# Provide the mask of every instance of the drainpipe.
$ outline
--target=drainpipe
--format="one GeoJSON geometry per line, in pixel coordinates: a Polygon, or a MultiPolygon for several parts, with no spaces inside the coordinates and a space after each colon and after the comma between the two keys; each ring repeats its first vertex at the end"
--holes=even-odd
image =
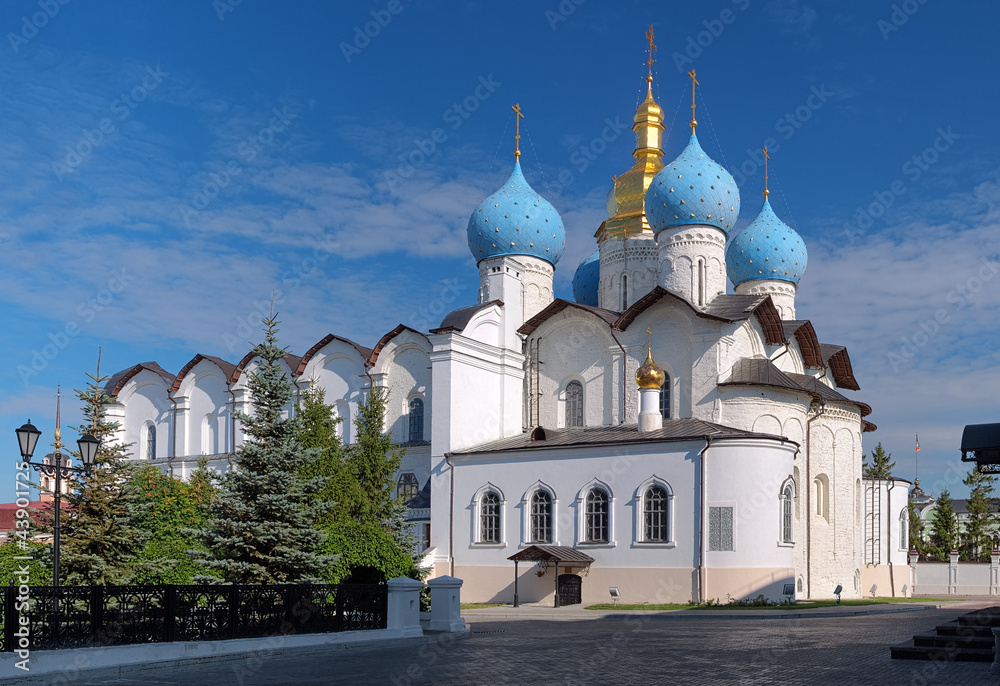
{"type": "Polygon", "coordinates": [[[615,335],[613,328],[610,332],[613,338],[623,353],[622,362],[622,389],[621,398],[620,419],[619,423],[624,425],[625,421],[626,406],[625,395],[625,390],[627,383],[627,354],[621,343],[615,335]]]}
{"type": "Polygon", "coordinates": [[[784,350],[776,356],[775,357],[770,359],[769,361],[773,364],[775,360],[776,360],[785,354],[789,351],[789,344],[786,340],[786,342],[784,345],[784,350]]]}
{"type": "Polygon", "coordinates": [[[809,479],[810,474],[811,440],[811,424],[825,412],[825,404],[821,399],[818,412],[814,416],[807,420],[806,434],[805,439],[806,443],[805,458],[806,504],[806,563],[807,579],[806,588],[807,598],[812,598],[811,589],[811,533],[813,516],[811,503],[812,483],[809,479]]]}
{"type": "Polygon", "coordinates": [[[449,575],[454,577],[455,571],[454,548],[454,487],[455,481],[454,466],[451,462],[450,454],[445,454],[444,458],[449,467],[450,475],[449,517],[449,554],[450,570],[449,575]]]}
{"type": "Polygon", "coordinates": [[[229,387],[226,388],[231,397],[230,428],[230,440],[231,442],[230,447],[232,449],[226,452],[230,454],[235,454],[235,430],[236,426],[235,409],[235,392],[229,387]]]}
{"type": "Polygon", "coordinates": [[[707,442],[699,454],[701,481],[700,514],[700,539],[698,569],[698,599],[700,604],[706,602],[707,596],[707,574],[706,551],[706,529],[705,525],[706,511],[706,497],[707,493],[706,478],[705,456],[711,445],[711,435],[705,435],[703,439],[707,442]]]}

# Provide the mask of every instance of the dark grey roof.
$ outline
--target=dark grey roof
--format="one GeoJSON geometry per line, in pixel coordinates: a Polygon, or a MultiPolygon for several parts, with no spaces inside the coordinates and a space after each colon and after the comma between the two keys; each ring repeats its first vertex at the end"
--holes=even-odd
{"type": "Polygon", "coordinates": [[[731,321],[747,320],[754,312],[756,308],[768,295],[749,295],[721,294],[711,301],[702,311],[707,314],[731,321]]]}
{"type": "Polygon", "coordinates": [[[846,349],[844,346],[821,343],[820,346],[822,355],[824,362],[828,364],[831,357],[835,354],[846,349]]]}
{"type": "Polygon", "coordinates": [[[140,372],[146,370],[155,373],[168,383],[172,382],[175,375],[168,372],[163,369],[154,361],[152,362],[140,363],[129,368],[118,372],[110,377],[106,383],[104,389],[107,394],[113,397],[116,396],[127,381],[140,372]]]}
{"type": "Polygon", "coordinates": [[[457,309],[447,314],[442,321],[439,327],[435,329],[430,329],[431,333],[437,333],[449,330],[463,330],[475,315],[480,311],[496,305],[502,306],[503,302],[499,300],[495,300],[483,303],[457,309]]]}
{"type": "Polygon", "coordinates": [[[839,402],[854,402],[830,387],[820,381],[815,377],[808,375],[793,373],[788,373],[788,377],[797,383],[800,387],[804,388],[812,393],[820,396],[823,400],[839,402]]]}
{"type": "Polygon", "coordinates": [[[550,318],[568,308],[579,309],[596,316],[606,323],[609,327],[613,327],[620,317],[620,313],[594,306],[590,306],[561,299],[556,299],[540,312],[527,321],[517,331],[523,335],[529,335],[550,318]]]}
{"type": "Polygon", "coordinates": [[[593,558],[583,552],[567,546],[535,544],[507,558],[510,560],[535,562],[536,561],[551,561],[589,564],[594,562],[593,558]]]}
{"type": "Polygon", "coordinates": [[[964,428],[961,445],[961,451],[973,451],[991,448],[1000,448],[1000,423],[989,424],[968,425],[964,428]]]}
{"type": "Polygon", "coordinates": [[[708,435],[714,438],[731,437],[758,437],[775,438],[774,434],[764,434],[732,428],[696,419],[676,419],[664,421],[663,429],[640,433],[636,424],[565,429],[539,428],[511,437],[478,445],[452,454],[461,455],[515,451],[529,451],[568,447],[670,442],[703,439],[708,435]]]}
{"type": "Polygon", "coordinates": [[[799,391],[803,390],[802,386],[776,367],[770,360],[762,358],[742,358],[734,364],[730,378],[719,385],[759,385],[772,386],[799,391]]]}
{"type": "Polygon", "coordinates": [[[429,477],[422,489],[412,498],[406,504],[408,508],[413,509],[431,508],[431,480],[429,477]]]}

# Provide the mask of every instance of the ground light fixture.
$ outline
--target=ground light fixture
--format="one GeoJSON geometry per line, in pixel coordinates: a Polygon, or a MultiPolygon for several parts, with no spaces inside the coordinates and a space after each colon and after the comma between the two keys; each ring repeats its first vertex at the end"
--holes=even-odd
{"type": "Polygon", "coordinates": [[[617,601],[621,595],[618,587],[609,587],[609,592],[613,601],[613,606],[616,606],[617,601]]]}
{"type": "Polygon", "coordinates": [[[834,590],[833,592],[837,597],[837,604],[841,604],[841,594],[843,589],[842,585],[838,584],[834,590]]]}

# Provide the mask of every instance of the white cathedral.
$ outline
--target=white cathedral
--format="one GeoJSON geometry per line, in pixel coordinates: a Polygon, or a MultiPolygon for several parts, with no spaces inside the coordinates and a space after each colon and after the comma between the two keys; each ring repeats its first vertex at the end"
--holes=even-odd
{"type": "MultiPolygon", "coordinates": [[[[373,384],[390,390],[387,430],[407,450],[398,481],[435,574],[464,578],[463,599],[473,602],[607,602],[613,586],[625,602],[683,602],[752,597],[830,598],[839,585],[844,596],[906,594],[906,484],[862,479],[863,433],[875,430],[868,405],[841,392],[859,390],[846,348],[821,342],[813,323],[796,317],[795,295],[808,260],[801,236],[775,216],[766,196],[755,220],[733,238],[741,197],[732,175],[706,155],[696,137],[693,104],[690,141],[674,161],[663,164],[663,112],[653,97],[651,74],[645,99],[634,115],[634,164],[615,180],[607,199],[608,219],[596,230],[597,250],[579,266],[573,281],[574,302],[553,297],[553,275],[566,241],[560,215],[526,181],[517,158],[507,183],[472,210],[467,241],[479,268],[479,302],[449,313],[437,328],[424,332],[399,325],[370,348],[331,333],[285,363],[299,390],[318,383],[337,410],[344,443],[351,443],[358,402],[373,384]]],[[[244,438],[231,412],[248,410],[247,377],[257,363],[251,353],[236,364],[199,353],[175,375],[149,361],[119,372],[107,384],[122,441],[135,444],[135,456],[185,478],[203,455],[218,469],[227,469],[244,438]]]]}

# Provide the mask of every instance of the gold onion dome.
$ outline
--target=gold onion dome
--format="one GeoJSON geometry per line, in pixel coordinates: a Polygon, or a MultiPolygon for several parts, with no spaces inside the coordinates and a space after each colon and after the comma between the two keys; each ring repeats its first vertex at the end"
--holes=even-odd
{"type": "Polygon", "coordinates": [[[640,389],[660,389],[665,382],[666,378],[665,371],[652,360],[650,347],[647,345],[647,357],[644,363],[636,370],[635,379],[640,389]]]}

